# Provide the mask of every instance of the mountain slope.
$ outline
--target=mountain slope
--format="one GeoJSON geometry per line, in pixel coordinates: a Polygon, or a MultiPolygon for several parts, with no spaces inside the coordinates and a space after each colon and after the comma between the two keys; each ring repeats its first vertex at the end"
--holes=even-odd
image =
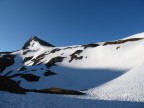
{"type": "Polygon", "coordinates": [[[144,85],[143,81],[144,79],[144,74],[143,69],[144,63],[143,63],[139,65],[127,72],[118,78],[115,79],[98,87],[91,89],[87,91],[88,93],[88,94],[92,95],[93,98],[113,100],[132,101],[139,101],[144,102],[144,91],[143,93],[144,85]]]}
{"type": "Polygon", "coordinates": [[[144,45],[144,32],[139,34],[133,35],[123,39],[107,42],[92,43],[85,45],[79,45],[63,47],[56,47],[42,40],[37,37],[33,37],[28,40],[20,50],[13,52],[0,52],[0,76],[7,79],[14,81],[20,88],[24,88],[28,92],[32,91],[37,92],[39,89],[41,93],[47,91],[47,93],[51,93],[53,91],[52,93],[61,94],[66,94],[70,92],[78,94],[86,94],[83,96],[75,96],[74,98],[95,100],[110,100],[133,101],[137,101],[144,102],[143,90],[144,86],[143,81],[144,49],[143,51],[144,45]],[[55,90],[61,91],[61,93],[56,93],[55,90]]]}

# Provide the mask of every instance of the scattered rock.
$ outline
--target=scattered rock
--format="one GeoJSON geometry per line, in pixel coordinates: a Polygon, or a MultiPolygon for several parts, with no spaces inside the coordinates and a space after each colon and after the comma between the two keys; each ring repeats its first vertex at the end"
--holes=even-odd
{"type": "Polygon", "coordinates": [[[71,49],[74,47],[67,47],[62,50],[71,49]]]}
{"type": "Polygon", "coordinates": [[[84,51],[82,50],[78,50],[76,51],[71,55],[76,55],[77,54],[78,55],[82,53],[84,51]]]}
{"type": "Polygon", "coordinates": [[[89,47],[98,47],[100,45],[98,44],[92,44],[94,43],[91,44],[83,45],[84,49],[88,48],[89,47]]]}
{"type": "Polygon", "coordinates": [[[115,41],[107,42],[104,43],[103,46],[116,44],[121,44],[126,42],[137,41],[144,39],[144,38],[129,38],[131,39],[119,40],[115,41]]]}
{"type": "Polygon", "coordinates": [[[54,53],[60,51],[62,49],[57,48],[55,50],[54,48],[51,52],[50,50],[50,53],[54,53]]]}
{"type": "Polygon", "coordinates": [[[119,46],[115,49],[117,50],[121,47],[119,46]]]}
{"type": "Polygon", "coordinates": [[[24,63],[32,59],[34,57],[32,56],[28,57],[25,57],[23,61],[23,63],[24,63]]]}
{"type": "Polygon", "coordinates": [[[74,60],[75,59],[76,60],[80,60],[84,57],[82,56],[78,57],[77,55],[81,54],[83,50],[79,50],[75,51],[73,54],[69,55],[71,56],[71,59],[68,61],[70,62],[74,60]]]}
{"type": "Polygon", "coordinates": [[[37,63],[41,61],[39,60],[42,60],[45,56],[47,54],[42,54],[33,59],[32,58],[33,63],[34,61],[33,66],[37,64],[39,64],[37,63]]]}
{"type": "Polygon", "coordinates": [[[78,91],[74,90],[70,90],[58,88],[48,88],[48,89],[34,90],[32,90],[32,92],[45,93],[55,94],[59,94],[72,95],[84,95],[85,93],[78,91]]]}
{"type": "Polygon", "coordinates": [[[72,46],[74,47],[69,47],[63,48],[63,50],[75,48],[80,47],[78,46],[72,46]]]}
{"type": "Polygon", "coordinates": [[[31,50],[25,50],[27,51],[23,51],[23,55],[25,55],[29,52],[31,52],[31,50]]]}
{"type": "Polygon", "coordinates": [[[56,57],[51,59],[46,65],[48,68],[54,66],[56,64],[54,63],[61,62],[62,62],[65,57],[58,56],[56,57]]]}
{"type": "Polygon", "coordinates": [[[47,70],[44,74],[44,76],[49,76],[57,74],[49,70],[47,70]]]}
{"type": "Polygon", "coordinates": [[[19,77],[23,78],[28,81],[32,82],[36,81],[34,82],[39,81],[40,77],[32,74],[28,74],[18,73],[16,74],[14,74],[10,76],[7,76],[7,78],[10,78],[19,77]]]}
{"type": "Polygon", "coordinates": [[[39,81],[40,77],[32,74],[24,74],[19,76],[21,77],[28,81],[32,82],[39,81]]]}

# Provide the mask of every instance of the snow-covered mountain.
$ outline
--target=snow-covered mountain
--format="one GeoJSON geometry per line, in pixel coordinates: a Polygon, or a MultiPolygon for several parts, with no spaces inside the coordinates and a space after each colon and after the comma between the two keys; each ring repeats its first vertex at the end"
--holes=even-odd
{"type": "MultiPolygon", "coordinates": [[[[45,100],[43,97],[47,98],[50,97],[55,99],[60,100],[67,104],[61,104],[62,108],[68,108],[68,103],[66,100],[72,101],[72,107],[84,108],[91,107],[95,108],[95,104],[100,108],[100,105],[106,103],[104,102],[94,103],[101,100],[105,101],[109,100],[116,101],[125,101],[134,102],[124,106],[131,108],[134,104],[135,107],[144,107],[143,103],[133,103],[136,102],[144,102],[144,82],[144,73],[143,69],[144,63],[144,33],[140,33],[123,39],[107,42],[103,42],[93,43],[85,45],[78,45],[63,47],[57,47],[42,40],[37,37],[33,37],[28,40],[20,50],[12,52],[0,52],[0,90],[19,93],[26,93],[29,97],[34,96],[39,96],[36,94],[27,92],[55,93],[51,95],[47,94],[41,94],[40,96],[45,100]],[[75,96],[55,95],[54,94],[70,94],[75,96]],[[82,104],[77,104],[77,99],[82,104]],[[87,106],[84,102],[88,102],[87,106]]],[[[55,101],[51,101],[42,108],[46,108],[46,106],[52,107],[59,108],[61,106],[54,105],[49,105],[55,101]]],[[[10,94],[4,92],[0,92],[2,96],[10,94]]],[[[123,107],[120,102],[117,107],[119,106],[123,107]]],[[[17,97],[19,97],[19,95],[11,94],[17,97]]],[[[2,105],[5,107],[4,103],[0,103],[2,105]]],[[[25,97],[21,96],[25,101],[25,97]]],[[[109,106],[102,106],[106,108],[109,106]]],[[[116,104],[113,105],[116,106],[116,104]]],[[[37,104],[36,106],[38,108],[37,104]]]]}

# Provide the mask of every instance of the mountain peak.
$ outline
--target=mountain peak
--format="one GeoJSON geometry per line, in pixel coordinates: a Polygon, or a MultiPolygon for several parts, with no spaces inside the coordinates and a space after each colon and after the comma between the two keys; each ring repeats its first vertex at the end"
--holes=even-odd
{"type": "Polygon", "coordinates": [[[36,36],[32,36],[24,45],[22,48],[23,49],[25,49],[32,44],[29,44],[33,41],[36,43],[38,43],[43,46],[54,47],[53,45],[45,41],[40,39],[36,36]]]}
{"type": "Polygon", "coordinates": [[[37,36],[33,36],[29,39],[34,40],[39,38],[37,36]]]}

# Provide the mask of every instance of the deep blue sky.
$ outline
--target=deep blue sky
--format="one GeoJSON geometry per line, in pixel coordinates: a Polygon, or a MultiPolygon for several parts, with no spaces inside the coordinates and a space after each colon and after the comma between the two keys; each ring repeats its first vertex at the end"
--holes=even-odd
{"type": "Polygon", "coordinates": [[[57,46],[61,46],[79,44],[84,44],[101,41],[105,41],[117,39],[125,37],[129,35],[136,34],[134,33],[144,32],[144,0],[0,0],[0,51],[10,51],[20,49],[27,40],[32,36],[37,36],[42,39],[52,44],[57,46]]]}

